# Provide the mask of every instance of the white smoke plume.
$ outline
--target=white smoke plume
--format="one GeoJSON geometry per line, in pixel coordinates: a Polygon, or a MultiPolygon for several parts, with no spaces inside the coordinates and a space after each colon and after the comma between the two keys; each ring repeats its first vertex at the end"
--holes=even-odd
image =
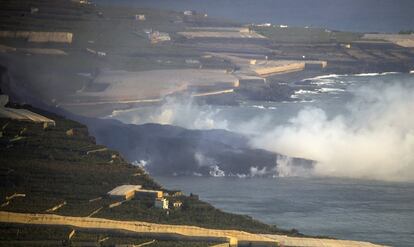
{"type": "Polygon", "coordinates": [[[292,158],[291,157],[283,156],[279,156],[277,160],[277,164],[275,168],[276,172],[275,174],[276,174],[280,177],[307,177],[311,175],[312,175],[312,171],[309,168],[301,166],[295,165],[292,158]]]}
{"type": "Polygon", "coordinates": [[[256,166],[252,166],[254,167],[250,167],[250,175],[251,177],[258,176],[264,176],[268,174],[267,168],[265,167],[264,167],[261,169],[256,166]]]}
{"type": "MultiPolygon", "coordinates": [[[[363,86],[357,86],[351,89],[353,97],[346,107],[346,112],[332,116],[319,108],[304,108],[286,124],[273,126],[275,115],[263,115],[243,121],[233,121],[226,117],[213,107],[207,106],[199,106],[190,102],[171,100],[148,116],[134,123],[152,122],[176,125],[192,129],[224,129],[245,134],[251,137],[251,146],[255,148],[261,148],[288,156],[309,159],[316,161],[315,166],[311,173],[291,167],[291,162],[279,162],[277,173],[286,176],[307,176],[305,175],[342,177],[396,181],[414,181],[414,80],[410,79],[400,82],[373,79],[363,86]]],[[[256,174],[262,171],[252,170],[256,174]]]]}
{"type": "Polygon", "coordinates": [[[328,118],[326,113],[322,110],[317,108],[306,108],[300,111],[297,116],[291,119],[288,124],[277,127],[273,130],[257,137],[252,140],[252,145],[258,147],[296,157],[300,157],[315,160],[316,164],[313,173],[319,176],[332,176],[397,181],[414,181],[414,85],[405,83],[386,85],[379,82],[376,86],[362,87],[354,91],[355,97],[347,106],[348,114],[328,118]]]}
{"type": "Polygon", "coordinates": [[[166,103],[159,107],[149,112],[139,112],[141,113],[133,112],[126,113],[131,110],[121,111],[114,111],[110,117],[117,118],[129,123],[137,124],[152,123],[175,125],[190,129],[228,129],[228,124],[227,120],[218,118],[219,110],[213,108],[209,106],[200,106],[192,102],[191,98],[182,99],[172,98],[167,98],[166,103]]]}

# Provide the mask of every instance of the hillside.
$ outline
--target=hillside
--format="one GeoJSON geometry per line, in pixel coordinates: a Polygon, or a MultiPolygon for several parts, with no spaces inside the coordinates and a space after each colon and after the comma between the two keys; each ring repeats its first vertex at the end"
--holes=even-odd
{"type": "MultiPolygon", "coordinates": [[[[140,184],[146,189],[162,190],[172,196],[172,192],[158,184],[152,179],[140,168],[127,163],[117,152],[96,144],[94,138],[89,135],[86,127],[78,123],[53,114],[26,106],[24,107],[54,120],[57,124],[44,129],[42,124],[5,119],[0,119],[1,133],[0,144],[1,184],[0,195],[2,199],[1,211],[43,213],[65,202],[63,206],[52,212],[59,215],[86,217],[98,209],[101,209],[92,216],[102,218],[121,220],[137,220],[156,223],[181,224],[200,226],[219,229],[234,229],[265,233],[289,233],[256,221],[247,216],[236,215],[223,212],[200,200],[195,196],[186,195],[170,198],[170,203],[179,200],[184,204],[180,210],[169,210],[168,215],[164,210],[156,208],[143,201],[135,200],[129,200],[117,207],[109,208],[117,200],[107,197],[106,193],[117,186],[125,184],[140,184]],[[26,195],[9,198],[15,194],[26,195]]],[[[61,239],[57,236],[66,236],[68,228],[63,227],[36,227],[1,224],[1,243],[14,238],[15,234],[21,234],[18,240],[40,240],[61,239]]],[[[92,233],[82,233],[72,241],[94,238],[92,233]]]]}

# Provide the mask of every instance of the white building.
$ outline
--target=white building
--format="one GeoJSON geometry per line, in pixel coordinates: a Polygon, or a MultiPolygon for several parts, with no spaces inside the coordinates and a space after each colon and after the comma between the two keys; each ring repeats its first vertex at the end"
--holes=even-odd
{"type": "Polygon", "coordinates": [[[158,208],[165,209],[165,210],[169,209],[169,202],[166,198],[162,198],[160,199],[156,199],[155,203],[155,207],[158,208]]]}
{"type": "Polygon", "coordinates": [[[176,209],[180,209],[181,208],[183,203],[181,201],[177,201],[173,203],[173,207],[176,209]]]}
{"type": "Polygon", "coordinates": [[[149,36],[151,43],[155,43],[169,41],[171,40],[171,38],[169,34],[164,32],[155,31],[150,34],[149,35],[149,36]]]}
{"type": "Polygon", "coordinates": [[[135,20],[140,21],[145,21],[146,20],[146,16],[143,14],[136,14],[135,16],[135,20]]]}
{"type": "Polygon", "coordinates": [[[106,52],[99,51],[98,50],[97,55],[102,57],[105,56],[106,56],[106,52]]]}
{"type": "Polygon", "coordinates": [[[141,189],[143,187],[140,185],[121,185],[123,186],[119,186],[113,189],[107,193],[110,197],[119,197],[125,200],[127,200],[131,199],[135,196],[135,192],[141,189]]]}

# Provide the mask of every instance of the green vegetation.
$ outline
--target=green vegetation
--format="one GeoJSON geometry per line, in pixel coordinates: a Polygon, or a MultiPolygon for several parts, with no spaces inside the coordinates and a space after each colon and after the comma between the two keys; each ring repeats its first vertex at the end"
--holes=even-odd
{"type": "Polygon", "coordinates": [[[44,129],[42,124],[4,119],[0,119],[0,125],[3,135],[0,139],[0,196],[2,203],[6,202],[6,197],[16,193],[25,194],[25,197],[17,197],[10,200],[8,205],[2,206],[1,210],[16,212],[45,213],[49,209],[66,201],[64,206],[53,212],[60,215],[81,216],[88,216],[97,209],[103,208],[92,217],[97,217],[121,220],[134,220],[158,223],[192,225],[218,229],[231,229],[265,233],[279,233],[301,235],[296,232],[284,231],[252,219],[251,217],[226,213],[219,210],[193,196],[168,197],[171,205],[174,201],[181,201],[184,205],[179,209],[171,209],[169,212],[156,208],[150,203],[135,199],[128,201],[117,207],[109,208],[110,204],[120,200],[107,197],[106,193],[117,186],[125,184],[139,184],[148,189],[161,189],[168,192],[155,182],[141,168],[128,164],[116,151],[110,150],[88,153],[88,151],[102,149],[104,146],[96,145],[93,137],[89,136],[87,128],[79,123],[45,112],[26,106],[27,108],[50,118],[56,121],[56,126],[44,129]],[[17,137],[23,137],[16,141],[10,141],[17,137]],[[90,200],[101,196],[101,200],[90,200]]]}

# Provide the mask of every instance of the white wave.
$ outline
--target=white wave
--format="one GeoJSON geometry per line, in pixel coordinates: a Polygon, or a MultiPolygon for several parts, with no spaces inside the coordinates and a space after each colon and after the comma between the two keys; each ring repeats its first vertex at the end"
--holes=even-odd
{"type": "Polygon", "coordinates": [[[352,76],[362,77],[377,76],[389,75],[394,74],[398,74],[401,72],[385,72],[381,73],[369,73],[353,74],[352,76]]]}
{"type": "Polygon", "coordinates": [[[377,76],[381,74],[379,73],[362,73],[358,74],[353,74],[352,76],[362,77],[373,76],[377,76]]]}
{"type": "Polygon", "coordinates": [[[311,84],[320,86],[327,85],[331,85],[336,83],[338,82],[330,79],[320,79],[318,80],[312,81],[311,84]]]}
{"type": "Polygon", "coordinates": [[[311,99],[309,100],[303,100],[295,103],[312,103],[316,101],[315,99],[311,99]]]}
{"type": "Polygon", "coordinates": [[[237,173],[235,176],[239,178],[246,178],[249,177],[245,174],[241,174],[237,173]]]}
{"type": "Polygon", "coordinates": [[[339,92],[343,92],[346,90],[339,88],[322,88],[318,90],[319,92],[323,93],[327,93],[336,92],[334,93],[339,92]]]}
{"type": "Polygon", "coordinates": [[[270,110],[276,110],[278,108],[276,107],[271,106],[267,108],[270,110]]]}
{"type": "Polygon", "coordinates": [[[408,73],[410,74],[414,74],[414,70],[412,70],[408,73]]]}
{"type": "Polygon", "coordinates": [[[326,75],[323,75],[310,78],[303,79],[302,81],[313,80],[328,79],[333,78],[337,78],[345,76],[347,76],[346,74],[340,75],[342,74],[330,74],[326,75]]]}
{"type": "MultiPolygon", "coordinates": [[[[296,103],[311,103],[315,102],[315,99],[305,100],[304,98],[304,100],[288,101],[282,101],[281,103],[287,104],[288,102],[289,104],[296,103]]],[[[290,97],[293,98],[297,99],[299,97],[290,97]]]]}
{"type": "Polygon", "coordinates": [[[396,74],[401,74],[401,72],[384,72],[382,73],[381,74],[381,75],[385,75],[396,74]]]}
{"type": "Polygon", "coordinates": [[[253,105],[250,107],[261,109],[267,109],[262,105],[253,105]]]}
{"type": "Polygon", "coordinates": [[[319,92],[312,90],[307,90],[302,89],[295,91],[294,95],[295,93],[295,95],[300,94],[316,94],[319,92]]]}
{"type": "Polygon", "coordinates": [[[225,177],[225,172],[223,170],[222,171],[218,165],[213,165],[215,166],[211,166],[210,169],[209,174],[214,177],[225,177]]]}
{"type": "Polygon", "coordinates": [[[401,72],[384,72],[380,73],[368,73],[350,74],[331,74],[318,76],[304,79],[301,81],[315,80],[328,79],[344,77],[351,76],[370,76],[387,75],[394,74],[398,74],[401,72]]]}

